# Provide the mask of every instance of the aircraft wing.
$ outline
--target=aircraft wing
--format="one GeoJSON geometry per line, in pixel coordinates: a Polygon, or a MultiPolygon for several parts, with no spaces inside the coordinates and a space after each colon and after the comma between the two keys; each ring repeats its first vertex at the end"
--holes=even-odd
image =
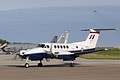
{"type": "Polygon", "coordinates": [[[75,60],[74,53],[70,52],[66,52],[68,51],[64,52],[60,52],[57,54],[55,54],[56,58],[59,59],[63,59],[63,61],[75,60]]]}
{"type": "Polygon", "coordinates": [[[73,54],[77,57],[80,55],[87,54],[91,54],[95,52],[99,52],[104,51],[104,49],[101,49],[97,50],[85,51],[83,49],[83,51],[79,53],[75,53],[73,54]]]}
{"type": "Polygon", "coordinates": [[[95,52],[105,51],[102,49],[101,50],[97,50],[85,51],[81,51],[80,53],[70,52],[66,51],[57,53],[58,54],[54,54],[58,57],[57,58],[65,60],[73,60],[77,57],[79,57],[79,55],[88,54],[90,54],[91,52],[91,54],[95,52]]]}
{"type": "Polygon", "coordinates": [[[73,55],[74,53],[66,51],[62,52],[58,52],[60,53],[56,55],[73,55]]]}

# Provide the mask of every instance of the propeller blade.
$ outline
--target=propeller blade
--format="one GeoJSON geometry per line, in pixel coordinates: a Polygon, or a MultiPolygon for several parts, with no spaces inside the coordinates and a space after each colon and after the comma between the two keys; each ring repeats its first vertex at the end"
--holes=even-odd
{"type": "Polygon", "coordinates": [[[18,55],[18,58],[22,59],[20,60],[23,61],[23,60],[22,56],[18,53],[17,52],[14,58],[14,60],[16,60],[18,55]]]}

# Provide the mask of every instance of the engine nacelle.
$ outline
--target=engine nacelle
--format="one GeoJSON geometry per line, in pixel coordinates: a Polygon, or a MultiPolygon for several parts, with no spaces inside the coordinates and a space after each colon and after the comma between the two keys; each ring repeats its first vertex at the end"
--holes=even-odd
{"type": "Polygon", "coordinates": [[[55,58],[62,59],[65,61],[66,60],[75,60],[75,59],[74,55],[73,57],[74,53],[68,52],[61,52],[55,56],[57,57],[55,58]]]}

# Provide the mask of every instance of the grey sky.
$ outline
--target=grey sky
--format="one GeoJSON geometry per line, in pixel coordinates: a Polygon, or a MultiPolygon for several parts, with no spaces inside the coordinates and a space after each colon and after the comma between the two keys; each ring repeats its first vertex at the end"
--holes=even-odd
{"type": "Polygon", "coordinates": [[[98,13],[94,13],[94,9],[95,11],[96,7],[73,7],[51,8],[42,8],[26,9],[12,10],[4,11],[0,11],[0,38],[3,39],[7,40],[11,42],[34,42],[32,43],[46,42],[50,41],[53,36],[55,35],[59,35],[65,30],[69,30],[70,32],[69,42],[80,41],[85,40],[88,34],[87,32],[83,32],[79,31],[82,29],[91,28],[118,28],[118,31],[114,31],[102,32],[98,43],[98,46],[118,46],[120,43],[120,30],[119,32],[120,26],[120,22],[119,24],[120,18],[119,16],[120,12],[120,7],[116,6],[117,7],[110,6],[108,7],[104,6],[102,7],[97,7],[97,9],[98,13]]]}
{"type": "Polygon", "coordinates": [[[68,6],[66,7],[70,6],[74,7],[75,6],[95,6],[110,5],[114,5],[112,6],[116,5],[120,5],[120,0],[0,0],[0,10],[4,10],[17,9],[33,8],[36,7],[63,7],[68,6]]]}
{"type": "MultiPolygon", "coordinates": [[[[71,34],[70,35],[69,41],[72,42],[76,41],[83,40],[85,39],[88,33],[80,32],[81,29],[92,28],[116,28],[120,29],[120,16],[119,18],[120,10],[120,0],[0,0],[0,37],[1,39],[5,39],[12,42],[34,42],[36,43],[49,41],[54,35],[58,35],[62,33],[65,30],[70,30],[71,34]],[[94,10],[97,10],[97,14],[94,13],[94,10]],[[48,7],[46,8],[38,8],[40,7],[48,7]],[[86,6],[84,7],[79,7],[81,6],[86,6]],[[53,7],[54,8],[49,8],[49,7],[53,7]],[[16,9],[17,10],[12,10],[12,9],[16,9]],[[93,6],[95,7],[90,7],[93,6]],[[60,8],[55,8],[58,7],[60,8]]],[[[99,40],[99,46],[118,46],[120,43],[120,32],[119,30],[117,31],[109,32],[105,32],[101,33],[101,37],[99,40]]]]}

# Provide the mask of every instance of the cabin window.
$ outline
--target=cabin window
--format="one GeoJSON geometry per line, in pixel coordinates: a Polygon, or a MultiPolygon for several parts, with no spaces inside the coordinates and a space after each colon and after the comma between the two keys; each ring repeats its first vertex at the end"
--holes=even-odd
{"type": "Polygon", "coordinates": [[[62,45],[59,47],[63,48],[62,45]]]}
{"type": "Polygon", "coordinates": [[[54,48],[56,48],[56,45],[54,45],[54,48]]]}
{"type": "Polygon", "coordinates": [[[47,48],[49,48],[49,45],[47,45],[47,48]]]}
{"type": "Polygon", "coordinates": [[[66,48],[64,44],[63,48],[65,49],[66,48]]]}
{"type": "Polygon", "coordinates": [[[75,47],[78,48],[78,46],[75,47]]]}
{"type": "Polygon", "coordinates": [[[67,50],[69,47],[70,46],[66,46],[67,50]]]}
{"type": "Polygon", "coordinates": [[[57,45],[57,48],[59,48],[59,45],[57,45]]]}

